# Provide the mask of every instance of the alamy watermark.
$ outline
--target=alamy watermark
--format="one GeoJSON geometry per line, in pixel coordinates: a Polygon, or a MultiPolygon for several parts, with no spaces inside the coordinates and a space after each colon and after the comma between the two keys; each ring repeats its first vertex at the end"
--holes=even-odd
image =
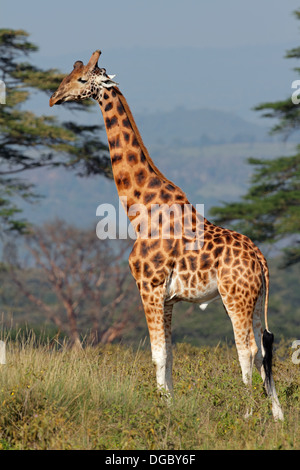
{"type": "Polygon", "coordinates": [[[291,88],[296,90],[292,93],[291,97],[291,100],[293,104],[298,105],[300,102],[300,80],[294,80],[292,83],[291,88]]]}
{"type": "Polygon", "coordinates": [[[0,80],[0,104],[6,104],[6,88],[5,84],[3,80],[0,80]]]}
{"type": "Polygon", "coordinates": [[[127,239],[128,237],[132,239],[140,238],[145,239],[185,239],[185,250],[197,250],[203,247],[204,239],[204,204],[198,204],[194,207],[190,204],[153,204],[150,206],[138,203],[127,206],[127,197],[120,197],[118,215],[115,207],[111,204],[102,204],[97,207],[96,216],[100,216],[101,220],[97,223],[96,234],[99,239],[127,239]],[[132,223],[127,226],[127,215],[132,223]]]}
{"type": "Polygon", "coordinates": [[[294,340],[292,344],[292,349],[297,349],[293,352],[292,357],[292,362],[295,364],[300,364],[300,340],[294,340]]]}

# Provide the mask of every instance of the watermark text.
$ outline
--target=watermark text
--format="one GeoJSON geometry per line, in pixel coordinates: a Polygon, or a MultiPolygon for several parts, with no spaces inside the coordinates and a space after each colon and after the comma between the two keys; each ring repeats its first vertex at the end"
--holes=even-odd
{"type": "Polygon", "coordinates": [[[129,238],[134,239],[140,238],[145,239],[171,239],[175,240],[184,238],[186,250],[198,250],[203,247],[204,239],[204,204],[196,204],[195,207],[190,204],[152,204],[151,206],[138,203],[127,206],[127,197],[121,197],[119,202],[118,215],[116,208],[111,204],[102,204],[97,207],[96,216],[101,218],[96,227],[96,234],[99,239],[125,239],[129,238]],[[130,221],[129,227],[127,221],[127,215],[130,221]]]}

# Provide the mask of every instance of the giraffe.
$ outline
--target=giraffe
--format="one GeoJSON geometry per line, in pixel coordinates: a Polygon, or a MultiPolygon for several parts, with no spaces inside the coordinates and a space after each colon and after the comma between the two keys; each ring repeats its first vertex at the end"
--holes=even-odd
{"type": "Polygon", "coordinates": [[[140,293],[149,332],[153,362],[156,368],[156,379],[158,390],[169,397],[173,397],[171,324],[173,305],[181,300],[196,303],[203,309],[212,301],[220,297],[232,324],[235,342],[242,373],[242,379],[251,394],[252,374],[254,363],[260,373],[267,393],[271,400],[274,420],[283,420],[283,413],[276,393],[272,372],[272,347],[274,336],[268,329],[267,316],[269,288],[269,274],[266,260],[260,250],[247,236],[213,224],[199,214],[181,189],[163,175],[153,162],[143,142],[127,102],[112,75],[107,75],[105,68],[99,68],[98,63],[101,52],[97,49],[85,66],[82,61],[76,61],[70,74],[66,76],[50,99],[50,107],[69,101],[77,101],[92,97],[99,103],[105,124],[111,159],[113,174],[119,197],[137,236],[129,257],[129,265],[140,293]],[[261,313],[264,313],[265,329],[262,329],[261,313]],[[190,242],[202,240],[196,245],[190,242]],[[183,212],[187,206],[190,211],[183,212]]]}

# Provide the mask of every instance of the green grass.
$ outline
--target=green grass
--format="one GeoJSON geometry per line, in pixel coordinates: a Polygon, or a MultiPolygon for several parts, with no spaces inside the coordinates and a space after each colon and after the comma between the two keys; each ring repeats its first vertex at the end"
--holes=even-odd
{"type": "Polygon", "coordinates": [[[70,351],[66,345],[40,345],[30,336],[25,339],[7,340],[7,365],[1,365],[0,382],[0,449],[60,449],[159,450],[236,449],[295,449],[300,447],[300,383],[299,366],[291,362],[291,347],[282,346],[278,349],[274,369],[278,392],[285,414],[285,421],[276,423],[272,419],[270,404],[264,395],[260,377],[255,373],[253,381],[253,416],[247,420],[243,418],[247,404],[247,397],[243,386],[235,349],[226,346],[197,348],[186,344],[179,344],[174,347],[174,381],[175,401],[170,407],[158,395],[155,388],[155,374],[148,348],[135,351],[125,346],[87,347],[80,351],[70,351]]]}

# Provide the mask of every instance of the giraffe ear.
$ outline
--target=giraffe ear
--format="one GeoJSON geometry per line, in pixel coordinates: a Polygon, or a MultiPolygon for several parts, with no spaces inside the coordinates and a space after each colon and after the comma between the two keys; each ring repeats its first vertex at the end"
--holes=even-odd
{"type": "Polygon", "coordinates": [[[94,69],[98,64],[98,62],[101,52],[100,50],[96,50],[92,55],[87,65],[86,66],[87,69],[90,70],[94,69]]]}
{"type": "Polygon", "coordinates": [[[101,82],[103,87],[104,86],[106,88],[114,87],[115,86],[119,86],[117,85],[119,84],[112,79],[116,76],[114,75],[105,75],[103,78],[102,82],[101,82]]]}
{"type": "Polygon", "coordinates": [[[83,66],[83,62],[81,61],[76,61],[73,66],[73,69],[75,69],[83,66]]]}

